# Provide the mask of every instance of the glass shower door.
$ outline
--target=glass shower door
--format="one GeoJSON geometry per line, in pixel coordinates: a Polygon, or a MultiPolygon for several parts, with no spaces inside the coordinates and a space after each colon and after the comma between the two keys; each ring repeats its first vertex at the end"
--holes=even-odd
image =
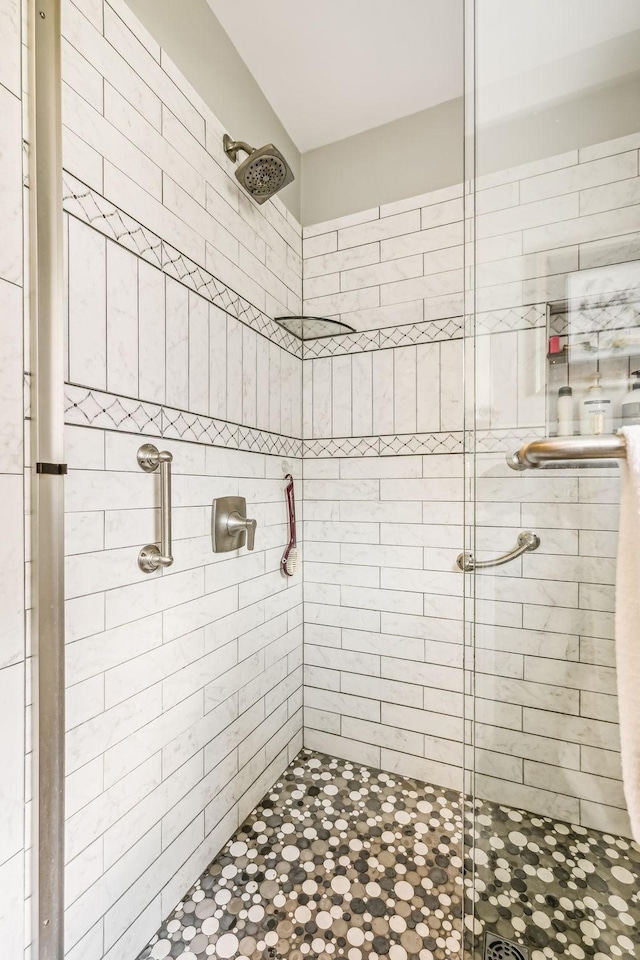
{"type": "Polygon", "coordinates": [[[467,407],[467,548],[472,557],[466,577],[467,658],[470,689],[467,730],[469,767],[467,938],[470,958],[640,957],[640,849],[632,842],[621,771],[614,630],[614,602],[620,479],[618,462],[601,457],[619,427],[632,423],[636,412],[631,380],[640,366],[640,249],[629,233],[637,214],[639,133],[627,115],[614,131],[605,102],[624,84],[613,51],[622,59],[633,26],[618,3],[586,27],[572,5],[491,4],[475,0],[474,126],[468,144],[468,224],[467,369],[474,386],[467,407]],[[567,80],[570,66],[580,63],[583,77],[595,77],[600,62],[609,78],[596,89],[567,80]],[[527,52],[530,40],[544,34],[553,47],[534,63],[527,52]],[[570,459],[586,444],[594,459],[570,459]],[[534,464],[541,451],[551,460],[543,467],[534,464]]]}

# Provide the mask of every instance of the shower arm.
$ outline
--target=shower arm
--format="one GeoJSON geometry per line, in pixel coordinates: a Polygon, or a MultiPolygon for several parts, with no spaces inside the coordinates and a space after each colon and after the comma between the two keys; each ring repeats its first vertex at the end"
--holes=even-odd
{"type": "Polygon", "coordinates": [[[237,162],[237,154],[240,150],[249,155],[255,152],[255,148],[243,141],[234,141],[228,134],[224,134],[223,141],[223,147],[226,154],[233,162],[237,162]]]}

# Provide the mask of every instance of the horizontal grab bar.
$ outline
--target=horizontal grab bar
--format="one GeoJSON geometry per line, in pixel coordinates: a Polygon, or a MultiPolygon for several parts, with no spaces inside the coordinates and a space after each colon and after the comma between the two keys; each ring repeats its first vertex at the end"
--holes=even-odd
{"type": "Polygon", "coordinates": [[[524,531],[519,534],[516,548],[508,553],[494,560],[482,561],[476,561],[471,553],[467,552],[460,553],[457,558],[456,563],[460,570],[467,572],[482,569],[499,566],[517,558],[526,552],[530,552],[536,550],[540,544],[540,537],[535,533],[528,531],[524,531]]]}
{"type": "Polygon", "coordinates": [[[520,471],[543,466],[548,463],[555,463],[559,461],[612,459],[626,459],[626,443],[623,435],[611,435],[583,437],[556,437],[532,440],[525,444],[511,456],[507,456],[507,463],[512,469],[520,471]]]}

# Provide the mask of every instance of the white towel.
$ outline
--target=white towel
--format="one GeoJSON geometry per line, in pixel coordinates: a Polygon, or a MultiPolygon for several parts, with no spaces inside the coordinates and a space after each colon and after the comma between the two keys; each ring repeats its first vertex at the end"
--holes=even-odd
{"type": "Polygon", "coordinates": [[[616,658],[623,778],[625,795],[634,839],[640,842],[640,425],[621,429],[627,444],[627,458],[620,462],[622,481],[616,588],[616,658]]]}

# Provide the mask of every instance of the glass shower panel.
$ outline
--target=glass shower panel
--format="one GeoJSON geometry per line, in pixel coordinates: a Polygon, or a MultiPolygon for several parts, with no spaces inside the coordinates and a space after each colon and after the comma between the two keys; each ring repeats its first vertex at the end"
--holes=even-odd
{"type": "Polygon", "coordinates": [[[474,128],[466,181],[475,216],[467,228],[467,369],[474,386],[467,419],[468,473],[466,619],[473,699],[468,709],[469,828],[467,940],[470,958],[640,957],[640,849],[631,838],[620,763],[614,628],[614,604],[620,475],[618,462],[597,457],[608,438],[640,412],[630,387],[640,366],[640,249],[629,233],[637,210],[639,130],[620,108],[624,78],[618,74],[632,28],[621,2],[597,11],[586,26],[574,5],[475,2],[474,128]],[[547,465],[533,466],[538,447],[522,448],[549,437],[547,465]],[[527,52],[534,37],[549,37],[549,49],[534,59],[527,52]],[[593,460],[569,459],[584,442],[590,443],[593,460]]]}

